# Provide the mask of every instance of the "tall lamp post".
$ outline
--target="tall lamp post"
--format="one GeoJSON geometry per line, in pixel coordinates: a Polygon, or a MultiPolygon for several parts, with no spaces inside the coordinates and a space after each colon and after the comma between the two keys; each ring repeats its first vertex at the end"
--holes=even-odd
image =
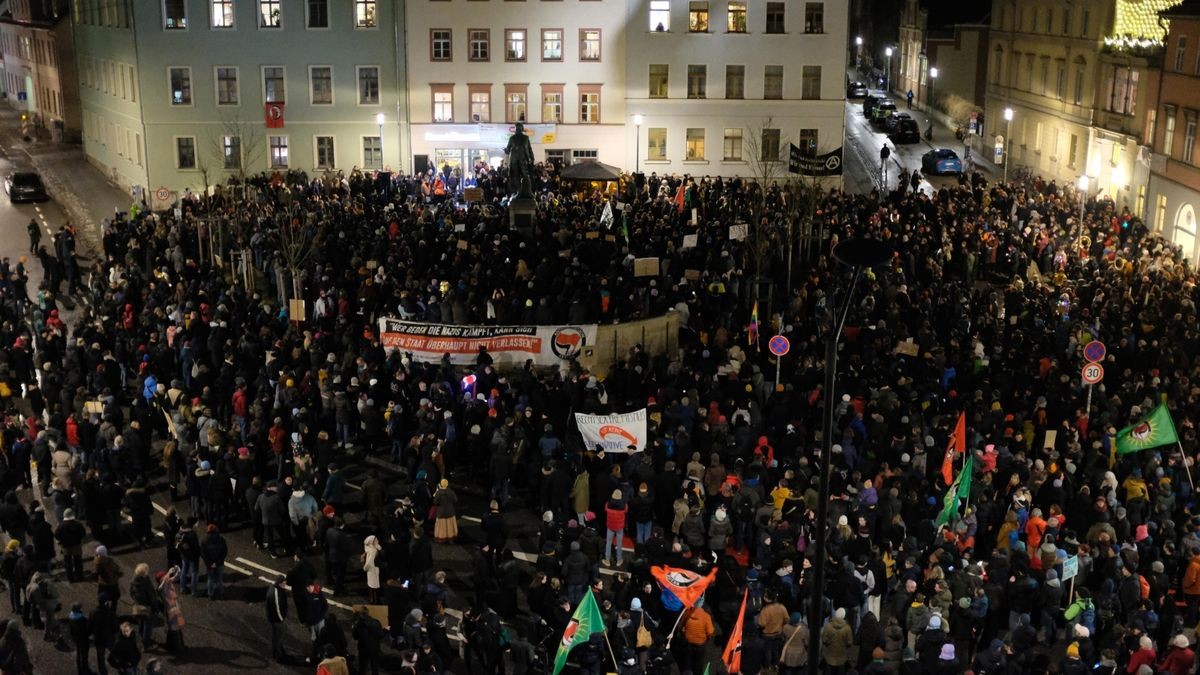
{"type": "Polygon", "coordinates": [[[856,69],[861,70],[861,59],[863,40],[861,36],[855,37],[856,51],[856,69]]]}
{"type": "Polygon", "coordinates": [[[928,140],[932,140],[933,136],[933,113],[935,96],[934,95],[935,89],[934,85],[939,73],[938,68],[930,66],[929,71],[930,80],[929,80],[927,109],[928,117],[928,127],[926,135],[928,140]]]}
{"type": "Polygon", "coordinates": [[[1004,142],[1004,183],[1007,184],[1008,171],[1009,165],[1009,149],[1011,145],[1011,125],[1015,111],[1010,107],[1005,107],[1003,114],[1006,124],[1006,128],[1004,142]]]}
{"type": "Polygon", "coordinates": [[[635,174],[640,173],[640,128],[644,121],[644,116],[641,114],[634,114],[633,119],[635,126],[635,174]]]}
{"type": "Polygon", "coordinates": [[[809,614],[810,634],[808,673],[820,673],[821,623],[824,617],[824,592],[826,557],[826,542],[834,425],[835,390],[837,378],[837,348],[862,270],[882,264],[889,256],[888,247],[879,240],[860,238],[843,240],[833,249],[833,258],[853,269],[853,280],[844,290],[842,303],[831,316],[833,323],[826,339],[825,390],[823,433],[819,464],[819,495],[816,518],[814,571],[811,589],[812,596],[809,614]]]}
{"type": "Polygon", "coordinates": [[[885,91],[890,91],[890,78],[892,66],[892,62],[893,48],[889,46],[885,50],[885,54],[887,58],[887,72],[885,78],[885,91]]]}
{"type": "Polygon", "coordinates": [[[384,158],[384,153],[383,149],[384,145],[384,138],[383,129],[385,121],[385,114],[381,112],[376,114],[375,119],[379,130],[380,150],[380,170],[382,171],[385,165],[384,158]]]}

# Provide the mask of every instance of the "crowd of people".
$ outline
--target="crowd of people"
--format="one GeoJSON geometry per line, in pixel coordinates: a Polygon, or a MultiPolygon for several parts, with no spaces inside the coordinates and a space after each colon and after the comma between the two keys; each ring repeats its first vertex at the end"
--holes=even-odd
{"type": "Polygon", "coordinates": [[[576,605],[589,589],[600,604],[608,631],[570,654],[581,673],[723,673],[719,655],[745,603],[741,673],[806,674],[812,634],[819,635],[821,673],[1192,673],[1200,599],[1200,517],[1194,514],[1191,468],[1197,449],[1195,272],[1182,253],[1104,195],[1081,195],[1055,183],[991,184],[979,177],[923,193],[901,186],[885,194],[809,193],[811,215],[827,237],[784,287],[790,220],[807,217],[786,189],[733,179],[650,176],[637,194],[582,193],[539,166],[537,227],[525,232],[507,226],[503,177],[480,165],[471,176],[485,200],[471,205],[427,189],[436,176],[264,177],[250,195],[184,200],[181,217],[138,209],[105,223],[102,263],[89,278],[76,272],[72,233],[57,234],[42,289],[26,291],[24,262],[0,270],[0,394],[7,411],[0,460],[0,525],[9,539],[0,567],[13,611],[0,635],[0,670],[30,673],[29,628],[76,648],[79,673],[161,668],[146,655],[161,627],[168,653],[186,660],[185,614],[196,597],[221,598],[229,530],[246,528],[266,555],[293,559],[264,600],[275,660],[305,659],[325,672],[378,672],[381,656],[395,651],[402,673],[544,673],[576,605]],[[481,351],[465,389],[460,368],[383,348],[377,326],[380,316],[447,324],[552,325],[628,321],[669,311],[680,313],[679,350],[656,354],[636,346],[601,375],[566,360],[559,369],[500,368],[481,351]],[[854,293],[840,349],[826,559],[814,559],[826,337],[845,293],[854,293]],[[644,409],[651,423],[646,451],[615,455],[584,446],[570,415],[644,409]],[[940,529],[943,450],[961,413],[975,472],[969,504],[940,529]],[[1166,401],[1181,443],[1131,455],[1113,454],[1114,433],[1166,401]],[[885,242],[891,258],[857,281],[828,254],[834,242],[867,236],[885,242]],[[654,582],[652,564],[718,573],[702,600],[689,608],[654,582]],[[793,351],[777,362],[748,328],[755,274],[776,283],[759,332],[787,335],[793,351]],[[321,585],[387,606],[387,624],[360,610],[344,630],[321,585]],[[435,562],[446,546],[472,549],[471,598],[450,590],[454,572],[435,562]],[[1106,342],[1105,378],[1089,399],[1079,376],[1082,344],[1106,342]],[[374,467],[352,499],[342,472],[371,455],[400,464],[400,485],[374,467]],[[107,547],[166,545],[160,564],[124,571],[107,547]],[[512,523],[527,512],[540,522],[532,565],[516,554],[512,523]],[[463,489],[488,495],[478,530],[459,530],[463,489]],[[62,586],[95,581],[97,596],[58,619],[62,586]],[[248,251],[249,276],[214,266],[213,246],[248,251]],[[296,619],[312,639],[302,654],[287,654],[285,626],[296,619]],[[59,293],[66,282],[88,297],[68,323],[59,293]],[[633,260],[659,256],[663,274],[637,277],[633,260]],[[305,321],[292,321],[285,300],[298,292],[308,303],[305,321]],[[821,603],[813,604],[812,573],[826,567],[821,603]],[[731,225],[749,221],[752,237],[731,236],[731,225]],[[155,494],[170,508],[160,519],[151,506],[155,494]],[[1078,560],[1078,573],[1064,581],[1066,559],[1078,560]],[[362,518],[345,508],[361,499],[362,518]]]}

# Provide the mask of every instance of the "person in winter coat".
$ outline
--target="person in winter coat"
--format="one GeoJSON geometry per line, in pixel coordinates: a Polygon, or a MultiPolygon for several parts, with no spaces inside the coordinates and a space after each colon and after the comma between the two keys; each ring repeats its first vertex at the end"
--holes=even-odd
{"type": "Polygon", "coordinates": [[[139,665],[141,658],[141,651],[138,646],[138,639],[130,622],[121,622],[119,632],[116,641],[109,656],[109,663],[117,669],[118,675],[137,675],[139,665]]]}
{"type": "Polygon", "coordinates": [[[126,491],[123,500],[123,504],[132,521],[133,534],[138,543],[139,547],[143,547],[152,539],[152,530],[151,521],[153,509],[151,501],[143,482],[139,479],[130,489],[126,491]]]}
{"type": "Polygon", "coordinates": [[[850,651],[853,645],[853,633],[846,620],[846,609],[838,608],[834,613],[833,617],[821,630],[822,659],[831,675],[840,675],[846,672],[847,665],[850,660],[850,651]]]}
{"type": "Polygon", "coordinates": [[[1191,556],[1182,579],[1181,587],[1188,606],[1188,625],[1195,624],[1200,615],[1200,551],[1196,551],[1191,556]]]}
{"type": "Polygon", "coordinates": [[[91,648],[91,626],[87,616],[83,612],[81,603],[74,603],[68,615],[68,627],[72,642],[75,647],[77,675],[92,675],[89,663],[89,655],[91,648]]]}
{"type": "Polygon", "coordinates": [[[64,489],[70,491],[76,478],[76,460],[74,455],[67,449],[65,445],[60,445],[51,454],[51,469],[53,477],[59,479],[64,489]]]}
{"type": "Polygon", "coordinates": [[[929,672],[933,675],[961,675],[962,668],[956,654],[955,646],[950,641],[942,645],[936,661],[935,668],[929,672]]]}
{"type": "Polygon", "coordinates": [[[320,651],[321,644],[319,638],[321,632],[325,625],[329,612],[329,606],[319,584],[314,583],[307,587],[305,600],[304,623],[309,629],[312,648],[312,655],[309,659],[310,663],[315,662],[320,651]]]}
{"type": "Polygon", "coordinates": [[[793,612],[789,618],[789,622],[782,629],[783,644],[779,661],[779,675],[799,675],[807,668],[810,633],[799,612],[793,612]]]}
{"type": "Polygon", "coordinates": [[[33,666],[26,641],[20,630],[20,621],[10,620],[5,627],[3,636],[0,640],[0,669],[7,675],[29,675],[34,672],[33,666]]]}
{"type": "Polygon", "coordinates": [[[287,524],[289,519],[288,507],[279,491],[279,487],[276,482],[272,481],[267,484],[266,488],[257,498],[255,509],[261,519],[263,529],[264,547],[272,558],[278,558],[279,554],[288,552],[290,538],[290,531],[287,524]]]}
{"type": "Polygon", "coordinates": [[[223,591],[223,580],[225,564],[228,553],[228,545],[215,524],[210,523],[207,528],[207,535],[201,546],[201,554],[207,570],[206,582],[208,599],[215,600],[223,591]]]}
{"type": "Polygon", "coordinates": [[[162,609],[161,597],[150,577],[149,564],[141,563],[135,567],[134,574],[129,586],[130,598],[134,605],[133,616],[139,620],[139,633],[144,650],[148,650],[154,644],[153,635],[153,630],[162,609]]]}
{"type": "Polygon", "coordinates": [[[295,544],[297,552],[310,549],[313,544],[311,534],[315,529],[315,522],[319,509],[316,499],[301,488],[294,489],[288,503],[288,512],[292,530],[292,540],[295,544]]]}
{"type": "Polygon", "coordinates": [[[158,592],[161,598],[167,632],[167,639],[166,643],[168,651],[179,652],[185,647],[183,636],[183,630],[186,625],[180,598],[179,581],[180,571],[178,567],[171,567],[166,572],[160,571],[155,576],[158,592]]]}
{"type": "Polygon", "coordinates": [[[379,621],[369,615],[365,607],[360,606],[356,611],[356,619],[352,629],[352,634],[357,642],[358,662],[358,674],[365,675],[368,671],[373,675],[379,675],[380,647],[385,633],[379,621]]]}
{"type": "Polygon", "coordinates": [[[104,545],[96,546],[94,564],[97,583],[97,589],[98,601],[103,602],[107,600],[114,604],[120,599],[119,580],[123,573],[112,558],[108,554],[108,550],[104,545]]]}
{"type": "Polygon", "coordinates": [[[283,664],[288,662],[289,658],[283,647],[283,640],[286,629],[286,622],[288,611],[288,596],[285,587],[287,580],[282,574],[268,590],[265,605],[267,619],[271,629],[272,658],[278,663],[283,664]]]}
{"type": "Polygon", "coordinates": [[[434,538],[437,543],[453,544],[458,535],[457,512],[457,494],[450,488],[448,480],[442,479],[439,483],[438,489],[433,496],[433,505],[435,509],[434,538]]]}
{"type": "Polygon", "coordinates": [[[708,547],[709,551],[718,555],[724,554],[729,538],[733,532],[733,528],[724,506],[718,506],[714,513],[708,529],[708,547]]]}
{"type": "Polygon", "coordinates": [[[563,559],[562,572],[562,577],[566,585],[566,596],[573,607],[583,598],[588,586],[593,582],[593,571],[591,563],[582,552],[579,541],[572,541],[569,546],[571,552],[563,559]]]}
{"type": "Polygon", "coordinates": [[[195,529],[197,522],[196,517],[191,517],[183,524],[177,537],[177,549],[179,553],[181,570],[181,592],[185,595],[193,593],[200,594],[198,585],[201,551],[200,542],[195,529]]]}
{"type": "Polygon", "coordinates": [[[579,523],[585,523],[586,512],[590,509],[590,474],[586,471],[581,471],[577,476],[572,486],[570,493],[572,504],[572,508],[579,523]]]}
{"type": "Polygon", "coordinates": [[[623,499],[621,489],[614,489],[611,494],[611,498],[605,504],[606,530],[604,559],[606,564],[611,565],[614,560],[613,553],[615,548],[615,563],[619,568],[623,560],[623,539],[626,526],[626,518],[629,508],[623,499]]]}
{"type": "Polygon", "coordinates": [[[1193,672],[1193,668],[1195,664],[1195,653],[1189,646],[1189,642],[1186,634],[1180,633],[1171,640],[1170,646],[1165,656],[1157,665],[1156,672],[1172,675],[1188,675],[1193,672]]]}
{"type": "Polygon", "coordinates": [[[382,561],[379,556],[382,548],[376,536],[370,535],[364,539],[363,568],[366,575],[370,604],[376,605],[381,604],[381,570],[380,565],[382,561]]]}
{"type": "Polygon", "coordinates": [[[96,660],[100,674],[105,675],[107,671],[107,662],[106,654],[114,646],[118,629],[117,618],[113,605],[106,602],[100,602],[94,610],[89,614],[88,619],[92,632],[92,638],[96,653],[96,660]]]}
{"type": "Polygon", "coordinates": [[[68,582],[72,583],[83,580],[82,557],[82,543],[86,535],[86,527],[75,519],[75,513],[73,509],[66,509],[63,514],[63,519],[56,529],[54,535],[56,540],[63,551],[63,563],[68,582]]]}
{"type": "Polygon", "coordinates": [[[929,619],[926,629],[921,634],[916,643],[916,652],[920,663],[925,672],[933,673],[937,668],[942,648],[948,641],[946,632],[943,628],[941,617],[933,614],[929,619]]]}
{"type": "Polygon", "coordinates": [[[651,538],[654,518],[654,499],[647,482],[642,482],[630,502],[630,510],[629,515],[634,521],[636,533],[635,544],[643,544],[651,538]]]}
{"type": "Polygon", "coordinates": [[[1001,675],[1008,672],[1008,662],[1006,646],[1001,639],[993,639],[990,643],[988,648],[979,652],[975,659],[975,670],[978,675],[1001,675]]]}

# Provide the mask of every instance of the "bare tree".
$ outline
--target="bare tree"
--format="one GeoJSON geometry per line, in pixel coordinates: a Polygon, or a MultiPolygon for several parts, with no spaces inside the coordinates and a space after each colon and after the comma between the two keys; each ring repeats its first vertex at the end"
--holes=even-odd
{"type": "Polygon", "coordinates": [[[291,278],[291,299],[303,299],[303,272],[315,258],[318,246],[318,231],[313,219],[300,212],[296,204],[290,189],[281,195],[284,208],[276,214],[277,233],[282,257],[291,278]]]}
{"type": "Polygon", "coordinates": [[[237,117],[224,117],[221,121],[218,135],[211,139],[214,153],[220,165],[224,170],[232,172],[238,183],[244,187],[245,185],[248,166],[258,166],[264,157],[265,145],[264,132],[258,123],[247,122],[237,117]],[[228,138],[230,144],[225,144],[228,138]]]}
{"type": "MultiPolygon", "coordinates": [[[[774,124],[773,118],[767,117],[758,124],[748,126],[745,131],[743,142],[753,185],[749,186],[749,213],[751,222],[747,224],[747,242],[754,274],[750,284],[751,294],[747,301],[749,307],[761,294],[760,287],[765,284],[769,290],[771,286],[770,279],[763,275],[772,250],[773,230],[767,214],[767,204],[768,190],[784,176],[787,170],[785,149],[788,145],[788,141],[774,124]]],[[[768,301],[768,316],[771,310],[768,301]]]]}

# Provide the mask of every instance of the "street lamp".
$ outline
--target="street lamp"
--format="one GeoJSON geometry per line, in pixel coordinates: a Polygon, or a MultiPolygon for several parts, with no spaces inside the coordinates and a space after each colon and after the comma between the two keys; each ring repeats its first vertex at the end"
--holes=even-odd
{"type": "Polygon", "coordinates": [[[856,51],[856,69],[861,69],[861,55],[862,51],[863,39],[861,36],[855,37],[856,51]]]}
{"type": "Polygon", "coordinates": [[[932,140],[933,136],[933,121],[934,95],[935,89],[934,85],[939,73],[937,67],[930,67],[929,70],[930,82],[929,80],[927,109],[928,115],[928,126],[926,136],[928,140],[932,140]]]}
{"type": "Polygon", "coordinates": [[[1015,111],[1010,106],[1004,109],[1003,115],[1006,122],[1006,129],[1004,143],[1004,183],[1007,184],[1007,180],[1009,163],[1009,148],[1011,144],[1011,125],[1015,111]]]}
{"type": "Polygon", "coordinates": [[[892,66],[892,62],[893,48],[889,46],[885,50],[888,66],[885,78],[885,90],[890,92],[890,77],[892,66]]]}
{"type": "Polygon", "coordinates": [[[820,660],[820,625],[824,616],[824,576],[826,564],[826,535],[830,494],[830,475],[832,455],[837,358],[837,348],[859,278],[864,269],[878,266],[887,260],[890,254],[887,245],[878,240],[861,238],[843,240],[832,251],[834,259],[852,268],[854,280],[845,288],[841,305],[831,316],[833,322],[826,340],[825,393],[822,443],[818,468],[820,477],[815,536],[815,559],[809,622],[810,626],[809,673],[818,673],[820,660]]]}
{"type": "Polygon", "coordinates": [[[634,114],[633,119],[635,126],[635,175],[640,172],[640,128],[644,121],[644,116],[641,114],[634,114]]]}
{"type": "Polygon", "coordinates": [[[383,129],[385,121],[385,114],[381,112],[376,114],[375,120],[379,130],[379,142],[380,170],[382,170],[384,166],[384,161],[383,144],[384,140],[383,129]]]}

